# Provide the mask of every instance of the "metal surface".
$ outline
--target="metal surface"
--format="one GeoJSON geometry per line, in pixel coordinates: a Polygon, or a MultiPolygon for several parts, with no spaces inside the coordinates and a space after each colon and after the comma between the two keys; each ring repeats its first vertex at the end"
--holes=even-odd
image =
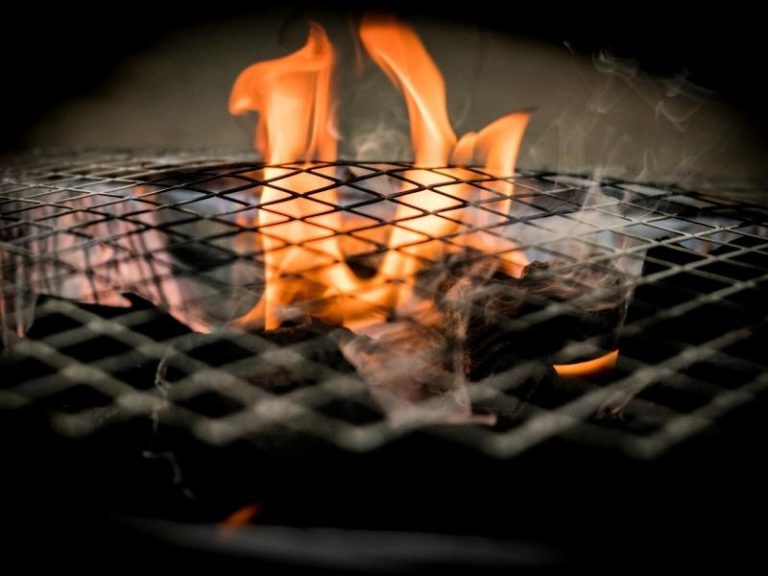
{"type": "MultiPolygon", "coordinates": [[[[561,349],[526,358],[507,369],[466,386],[474,408],[499,416],[496,425],[413,423],[394,427],[371,398],[367,385],[352,371],[338,369],[324,331],[297,342],[279,342],[264,333],[239,330],[230,321],[248,311],[260,298],[263,260],[253,216],[261,209],[284,215],[277,204],[260,205],[261,165],[235,158],[88,157],[28,161],[6,169],[0,191],[0,250],[4,351],[0,403],[5,409],[39,404],[49,411],[53,427],[64,435],[87,435],[120,422],[139,418],[185,430],[206,443],[217,445],[287,430],[320,438],[346,450],[368,451],[420,430],[468,445],[494,457],[509,458],[552,438],[616,447],[635,457],[653,457],[712,426],[727,412],[750,401],[768,386],[768,361],[758,349],[766,334],[768,267],[768,210],[761,206],[687,191],[520,171],[514,180],[516,200],[509,215],[498,213],[500,180],[479,170],[415,169],[404,163],[290,165],[269,185],[295,198],[287,179],[310,171],[318,186],[301,194],[324,212],[340,211],[354,224],[335,234],[354,239],[355,258],[376,258],[389,249],[367,233],[389,223],[387,209],[409,202],[410,195],[431,191],[446,199],[445,208],[408,217],[436,216],[461,222],[466,210],[486,211],[495,221],[481,229],[463,224],[453,234],[436,239],[423,234],[413,245],[435,241],[461,246],[468,235],[489,235],[496,256],[520,249],[532,260],[549,262],[551,274],[578,279],[575,301],[554,302],[525,316],[500,320],[521,339],[533,331],[543,332],[571,307],[586,306],[603,291],[579,283],[580,271],[604,268],[619,273],[610,288],[631,301],[618,343],[622,353],[616,370],[600,379],[563,381],[547,373],[547,395],[530,393],[531,374],[565,356],[593,356],[604,345],[597,336],[565,340],[561,349]],[[293,372],[300,385],[272,388],[253,381],[266,367],[293,372]],[[339,188],[342,205],[328,204],[322,193],[339,188]],[[429,186],[415,175],[430,173],[429,186]]],[[[408,229],[406,220],[393,223],[408,229]]]]}

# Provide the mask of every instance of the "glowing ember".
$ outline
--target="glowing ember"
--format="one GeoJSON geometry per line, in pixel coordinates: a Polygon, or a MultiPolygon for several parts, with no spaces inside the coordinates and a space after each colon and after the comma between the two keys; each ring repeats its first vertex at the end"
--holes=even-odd
{"type": "Polygon", "coordinates": [[[587,377],[607,372],[614,368],[618,358],[619,350],[614,350],[606,354],[595,359],[578,363],[555,365],[553,366],[558,375],[563,378],[568,378],[587,377]]]}
{"type": "Polygon", "coordinates": [[[226,533],[230,533],[243,527],[253,523],[253,520],[258,516],[261,511],[261,503],[254,503],[245,506],[237,510],[228,516],[220,525],[222,532],[226,533]]]}

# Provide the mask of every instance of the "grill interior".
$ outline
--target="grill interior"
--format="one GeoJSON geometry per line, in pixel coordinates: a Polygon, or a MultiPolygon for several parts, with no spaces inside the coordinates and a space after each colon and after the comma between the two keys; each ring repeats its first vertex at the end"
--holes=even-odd
{"type": "MultiPolygon", "coordinates": [[[[626,317],[598,330],[572,327],[575,310],[607,292],[579,289],[575,301],[549,301],[499,325],[518,342],[513,364],[468,386],[475,413],[497,415],[495,425],[416,424],[392,427],[362,381],[342,358],[326,325],[290,327],[274,334],[238,330],[225,323],[235,312],[230,303],[253,305],[254,285],[231,280],[261,262],[253,231],[237,215],[281,207],[258,205],[261,165],[232,158],[88,157],[29,161],[7,170],[0,191],[4,350],[0,407],[39,450],[63,453],[85,471],[112,465],[121,471],[120,494],[103,487],[96,489],[111,511],[184,520],[214,520],[252,499],[266,500],[266,524],[319,525],[437,531],[508,538],[538,538],[548,527],[537,505],[560,514],[582,513],[606,499],[621,498],[625,488],[657,480],[641,462],[671,462],[681,450],[700,455],[718,446],[751,445],[768,378],[765,355],[768,267],[768,211],[760,205],[693,191],[521,171],[515,178],[515,205],[508,219],[493,211],[498,179],[473,168],[457,174],[434,168],[445,180],[427,187],[414,178],[410,164],[390,163],[286,165],[283,179],[307,170],[318,178],[318,189],[303,193],[325,210],[342,210],[355,224],[342,233],[356,240],[354,257],[362,270],[386,250],[366,233],[385,222],[377,205],[408,202],[409,195],[433,191],[452,201],[432,216],[460,219],[458,208],[490,211],[497,223],[484,230],[462,228],[451,237],[413,240],[461,243],[462,234],[491,234],[510,245],[500,250],[525,250],[532,260],[550,261],[549,273],[579,278],[578,270],[621,270],[608,291],[626,296],[626,317]],[[552,362],[594,356],[617,344],[622,351],[615,371],[590,379],[560,380],[551,369],[552,362]],[[477,471],[478,479],[470,483],[472,506],[440,483],[458,466],[477,471]],[[428,493],[391,488],[405,475],[403,465],[436,481],[428,493]],[[340,474],[350,469],[373,493],[341,500],[340,474]],[[195,332],[176,318],[180,306],[190,317],[217,326],[210,335],[195,332]],[[521,519],[500,530],[483,521],[492,509],[521,519]],[[341,205],[327,205],[321,195],[330,188],[344,188],[341,205]],[[563,456],[566,470],[553,473],[552,450],[563,456]],[[289,374],[286,385],[270,385],[275,370],[289,374]],[[532,503],[520,504],[526,489],[537,495],[532,503]],[[380,191],[395,182],[397,193],[384,197],[380,191]],[[593,471],[573,479],[573,470],[584,467],[593,471]],[[473,193],[452,195],[458,184],[473,193]],[[96,246],[111,248],[100,261],[96,246]],[[558,482],[566,476],[576,494],[558,482]],[[180,285],[185,299],[173,299],[180,285]]],[[[566,543],[576,526],[564,520],[555,540],[566,543]]],[[[634,499],[630,507],[639,516],[646,498],[634,499]]],[[[78,491],[94,485],[77,474],[78,491]]],[[[278,180],[266,184],[295,195],[278,180]]],[[[28,452],[19,448],[20,461],[28,462],[28,452]]]]}

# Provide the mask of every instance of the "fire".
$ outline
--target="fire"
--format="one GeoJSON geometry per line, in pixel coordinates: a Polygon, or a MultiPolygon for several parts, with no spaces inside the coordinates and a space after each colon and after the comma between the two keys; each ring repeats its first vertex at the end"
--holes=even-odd
{"type": "Polygon", "coordinates": [[[582,378],[596,375],[607,372],[613,369],[618,359],[619,350],[617,349],[597,358],[591,360],[578,363],[555,365],[553,367],[558,375],[563,378],[582,378]]]}
{"type": "MultiPolygon", "coordinates": [[[[230,113],[237,115],[256,110],[260,116],[256,131],[255,148],[263,153],[267,166],[263,171],[266,181],[285,172],[274,164],[308,160],[318,155],[331,159],[335,157],[337,142],[333,129],[331,75],[334,59],[333,48],[323,28],[313,22],[305,47],[286,57],[254,64],[242,72],[235,82],[229,104],[230,113]]],[[[306,298],[307,284],[301,281],[302,272],[313,262],[315,255],[304,246],[318,235],[317,227],[302,222],[300,218],[307,216],[308,202],[301,195],[317,187],[311,175],[302,173],[293,177],[290,188],[297,195],[280,204],[293,220],[285,225],[282,214],[265,210],[259,210],[257,227],[270,231],[262,237],[265,254],[265,289],[261,303],[240,321],[249,324],[263,322],[268,329],[278,327],[282,321],[281,312],[290,307],[292,303],[306,298]]],[[[285,196],[285,192],[266,186],[261,191],[261,203],[276,202],[285,196]]],[[[327,244],[332,256],[341,260],[342,255],[332,243],[327,244]]],[[[241,225],[253,224],[241,221],[241,225]]]]}
{"type": "MultiPolygon", "coordinates": [[[[285,200],[285,192],[264,185],[261,191],[261,203],[274,202],[275,211],[260,210],[256,222],[238,222],[258,229],[262,235],[265,254],[265,289],[260,303],[238,321],[242,326],[275,329],[287,320],[309,315],[356,329],[380,321],[393,312],[418,309],[420,304],[413,290],[416,275],[425,263],[440,256],[448,249],[446,243],[422,240],[443,237],[457,231],[459,225],[455,221],[435,214],[445,207],[446,197],[429,190],[442,177],[432,172],[415,170],[404,175],[422,184],[426,191],[409,195],[409,205],[398,204],[395,221],[408,217],[407,226],[387,226],[388,248],[375,276],[362,280],[349,269],[340,236],[329,231],[343,231],[342,214],[338,211],[316,215],[318,206],[307,194],[317,190],[320,178],[304,172],[281,181],[281,187],[295,193],[285,200]],[[418,217],[409,217],[416,207],[418,217]]],[[[373,61],[403,93],[408,109],[415,168],[479,163],[493,176],[513,177],[518,153],[529,114],[515,113],[499,119],[477,133],[469,133],[457,139],[448,116],[443,76],[414,31],[394,19],[366,17],[358,30],[362,44],[373,61]]],[[[265,181],[285,173],[277,164],[336,159],[337,137],[333,127],[332,72],[335,52],[324,30],[317,24],[312,24],[305,46],[284,58],[256,63],[242,72],[235,82],[230,101],[230,113],[239,115],[253,110],[259,113],[255,144],[269,166],[264,168],[265,181]]],[[[504,251],[501,264],[511,276],[519,277],[527,261],[521,250],[504,251]]],[[[492,235],[466,234],[463,246],[483,251],[494,251],[496,239],[492,235]]],[[[483,230],[492,213],[475,209],[461,220],[472,230],[483,230]]],[[[502,211],[509,210],[515,186],[507,180],[496,190],[509,198],[502,205],[502,211]]],[[[336,189],[325,191],[325,202],[336,203],[336,189]]],[[[458,174],[461,168],[443,169],[458,174]]]]}
{"type": "Polygon", "coordinates": [[[410,123],[415,162],[416,166],[446,166],[457,140],[449,121],[446,105],[445,85],[441,73],[414,31],[392,19],[366,17],[362,23],[359,33],[363,45],[373,60],[403,92],[406,100],[410,123]]]}
{"type": "Polygon", "coordinates": [[[231,114],[242,114],[249,111],[258,111],[261,117],[256,131],[255,148],[263,153],[267,164],[277,164],[311,159],[316,155],[326,158],[333,158],[336,154],[336,140],[333,130],[331,75],[334,59],[333,48],[323,28],[312,22],[306,44],[302,49],[284,58],[256,63],[242,72],[236,81],[232,91],[229,107],[231,114]]]}

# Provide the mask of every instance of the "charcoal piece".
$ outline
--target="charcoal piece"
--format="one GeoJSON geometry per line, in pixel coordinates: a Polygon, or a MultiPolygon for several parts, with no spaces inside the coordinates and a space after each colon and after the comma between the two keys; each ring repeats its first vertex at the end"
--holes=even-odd
{"type": "Polygon", "coordinates": [[[396,425],[416,421],[463,422],[469,420],[471,413],[469,399],[462,375],[456,375],[445,368],[446,340],[439,331],[409,320],[400,321],[380,323],[341,345],[343,353],[369,385],[372,394],[396,425]]]}
{"type": "Polygon", "coordinates": [[[626,296],[621,289],[623,277],[615,269],[585,266],[566,273],[553,273],[546,264],[536,262],[526,267],[519,279],[508,274],[499,258],[470,251],[443,258],[417,277],[414,299],[387,321],[375,324],[341,343],[343,354],[369,386],[372,394],[395,424],[413,421],[466,422],[474,420],[467,385],[494,375],[504,375],[503,387],[525,402],[536,395],[542,403],[556,405],[562,398],[552,366],[554,356],[570,342],[597,339],[603,341],[607,351],[612,348],[624,314],[626,296]]]}
{"type": "Polygon", "coordinates": [[[482,255],[472,259],[452,256],[425,274],[422,285],[435,295],[451,350],[450,362],[454,371],[463,372],[469,380],[475,381],[507,371],[523,362],[532,363],[532,373],[546,371],[552,363],[552,357],[570,342],[597,338],[606,352],[613,348],[625,313],[627,296],[622,289],[623,275],[613,268],[584,267],[568,275],[553,273],[545,263],[535,262],[525,268],[520,278],[512,277],[501,269],[497,258],[482,255]],[[547,308],[557,304],[557,314],[547,314],[547,308]]]}

